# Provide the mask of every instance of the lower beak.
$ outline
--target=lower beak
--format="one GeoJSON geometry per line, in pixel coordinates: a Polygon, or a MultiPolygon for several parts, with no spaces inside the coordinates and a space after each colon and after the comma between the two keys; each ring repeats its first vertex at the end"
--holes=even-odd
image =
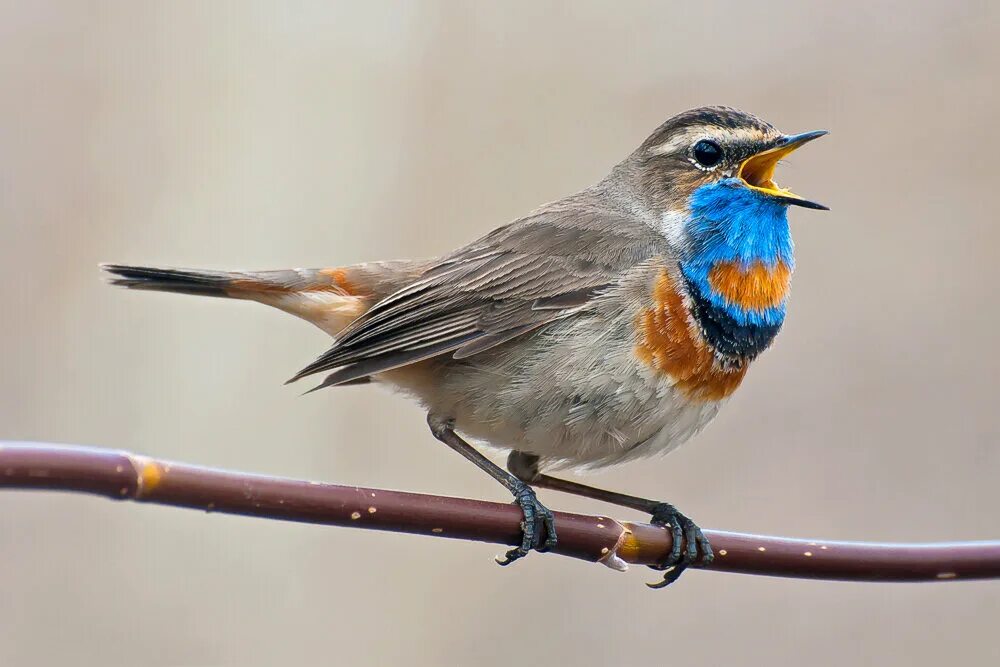
{"type": "Polygon", "coordinates": [[[751,189],[789,204],[820,210],[829,210],[826,206],[805,199],[777,185],[773,179],[774,172],[779,161],[803,145],[826,134],[828,131],[820,130],[793,135],[785,135],[770,147],[741,162],[737,175],[751,189]]]}

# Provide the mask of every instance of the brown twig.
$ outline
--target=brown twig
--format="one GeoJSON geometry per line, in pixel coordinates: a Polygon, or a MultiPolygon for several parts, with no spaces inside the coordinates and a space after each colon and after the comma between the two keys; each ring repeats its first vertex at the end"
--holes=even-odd
{"type": "MultiPolygon", "coordinates": [[[[121,451],[37,443],[0,443],[0,488],[84,492],[113,498],[257,517],[410,533],[511,545],[519,543],[520,510],[513,505],[244,474],[161,461],[121,451]]],[[[801,578],[864,581],[929,581],[1000,578],[1000,541],[922,544],[885,544],[802,540],[705,530],[717,554],[711,570],[801,578]]],[[[611,518],[556,512],[560,540],[554,553],[601,563],[624,570],[627,563],[648,565],[661,561],[672,548],[668,531],[648,524],[617,521],[611,518]]]]}

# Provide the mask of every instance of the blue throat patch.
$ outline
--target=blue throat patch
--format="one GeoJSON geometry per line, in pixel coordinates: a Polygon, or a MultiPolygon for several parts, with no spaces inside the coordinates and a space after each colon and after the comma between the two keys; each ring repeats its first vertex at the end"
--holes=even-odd
{"type": "Polygon", "coordinates": [[[790,270],[794,266],[793,245],[788,225],[786,205],[748,188],[738,178],[728,178],[699,188],[689,198],[690,219],[686,227],[690,243],[680,265],[694,302],[694,313],[710,345],[723,355],[740,358],[754,358],[768,347],[782,325],[785,315],[785,302],[766,308],[746,308],[731,302],[713,288],[709,280],[709,273],[717,263],[737,263],[747,268],[759,261],[770,269],[783,261],[790,270]]]}

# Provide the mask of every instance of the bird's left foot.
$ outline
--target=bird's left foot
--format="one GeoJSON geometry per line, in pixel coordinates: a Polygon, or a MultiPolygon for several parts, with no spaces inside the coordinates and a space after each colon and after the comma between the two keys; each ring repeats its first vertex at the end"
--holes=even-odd
{"type": "Polygon", "coordinates": [[[557,536],[552,512],[538,501],[534,490],[526,483],[516,479],[513,491],[515,501],[520,507],[523,513],[522,527],[522,545],[508,551],[503,558],[496,558],[498,564],[505,566],[525,556],[532,550],[542,552],[549,551],[557,545],[557,536]]]}
{"type": "Polygon", "coordinates": [[[665,587],[676,581],[688,567],[704,567],[710,564],[714,558],[712,547],[700,528],[690,519],[668,503],[660,503],[653,509],[651,523],[672,530],[672,551],[662,563],[649,567],[665,572],[663,580],[647,586],[656,589],[665,587]],[[699,551],[702,556],[699,561],[699,551]]]}

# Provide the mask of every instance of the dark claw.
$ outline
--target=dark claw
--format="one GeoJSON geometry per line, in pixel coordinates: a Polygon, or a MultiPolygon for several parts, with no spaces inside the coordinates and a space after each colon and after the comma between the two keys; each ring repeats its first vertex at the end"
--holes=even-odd
{"type": "Polygon", "coordinates": [[[666,571],[663,580],[654,584],[646,584],[652,588],[663,588],[677,580],[684,571],[690,567],[704,567],[710,564],[714,558],[712,547],[700,528],[691,520],[668,503],[661,503],[654,508],[651,520],[652,524],[670,528],[672,533],[672,551],[662,563],[650,567],[657,570],[666,571]],[[699,550],[701,554],[700,562],[698,558],[699,550]],[[682,541],[684,548],[682,552],[682,541]]]}
{"type": "Polygon", "coordinates": [[[522,532],[522,545],[508,551],[502,559],[496,558],[498,564],[505,566],[525,556],[532,550],[543,552],[551,550],[557,543],[557,539],[552,512],[538,501],[534,490],[525,483],[514,490],[515,501],[522,510],[525,519],[521,522],[522,532]],[[544,533],[545,539],[541,541],[544,533]]]}

